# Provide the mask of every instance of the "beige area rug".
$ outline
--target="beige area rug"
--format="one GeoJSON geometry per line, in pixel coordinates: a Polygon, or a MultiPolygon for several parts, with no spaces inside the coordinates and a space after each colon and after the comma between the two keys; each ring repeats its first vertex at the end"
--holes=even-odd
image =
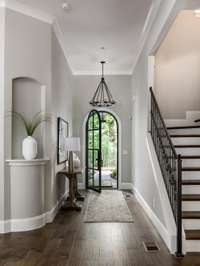
{"type": "Polygon", "coordinates": [[[123,194],[121,191],[113,190],[104,190],[100,193],[92,192],[89,195],[88,203],[85,214],[84,221],[84,222],[89,223],[99,223],[110,222],[116,223],[114,222],[123,223],[131,223],[133,222],[133,218],[131,213],[129,209],[123,194]]]}

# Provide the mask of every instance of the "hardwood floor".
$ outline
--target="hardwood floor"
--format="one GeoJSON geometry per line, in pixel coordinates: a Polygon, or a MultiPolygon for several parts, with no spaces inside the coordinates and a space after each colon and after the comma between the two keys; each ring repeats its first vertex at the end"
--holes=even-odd
{"type": "Polygon", "coordinates": [[[183,266],[195,266],[200,265],[200,255],[191,254],[186,256],[182,259],[177,260],[170,254],[154,228],[142,209],[132,195],[127,201],[130,208],[133,214],[134,219],[134,223],[125,224],[109,223],[90,223],[92,224],[83,223],[83,217],[87,200],[87,198],[81,213],[73,212],[60,211],[54,222],[39,230],[23,233],[13,233],[0,236],[0,266],[78,266],[172,266],[180,265],[183,266]],[[153,240],[158,243],[160,250],[156,252],[146,252],[142,243],[144,241],[151,241],[153,240]]]}

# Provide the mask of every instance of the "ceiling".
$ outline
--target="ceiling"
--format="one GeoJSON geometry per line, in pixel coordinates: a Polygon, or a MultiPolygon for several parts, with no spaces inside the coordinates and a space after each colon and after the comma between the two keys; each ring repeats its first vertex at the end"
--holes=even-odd
{"type": "Polygon", "coordinates": [[[56,18],[59,26],[63,34],[64,45],[66,52],[69,64],[74,74],[95,74],[99,73],[101,69],[99,61],[106,60],[107,64],[105,70],[106,74],[131,74],[133,69],[133,64],[141,44],[141,40],[145,32],[145,22],[151,9],[152,0],[67,0],[16,0],[19,2],[28,5],[33,8],[46,13],[56,18]],[[72,8],[69,12],[62,9],[62,2],[68,2],[72,8]],[[105,46],[105,50],[100,48],[105,46]]]}

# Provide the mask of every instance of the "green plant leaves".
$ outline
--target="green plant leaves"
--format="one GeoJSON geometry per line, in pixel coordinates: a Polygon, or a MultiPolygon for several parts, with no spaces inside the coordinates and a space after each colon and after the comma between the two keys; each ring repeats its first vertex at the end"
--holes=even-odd
{"type": "Polygon", "coordinates": [[[26,132],[28,136],[33,136],[34,133],[37,128],[41,123],[45,122],[49,122],[51,119],[50,115],[44,112],[41,112],[41,111],[35,114],[31,120],[26,119],[23,115],[17,112],[13,111],[9,112],[16,118],[20,121],[21,121],[25,128],[26,132]]]}

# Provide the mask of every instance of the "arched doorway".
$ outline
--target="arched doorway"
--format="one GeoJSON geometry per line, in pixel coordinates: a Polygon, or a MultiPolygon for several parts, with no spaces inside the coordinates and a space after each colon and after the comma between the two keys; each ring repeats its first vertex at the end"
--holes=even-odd
{"type": "Polygon", "coordinates": [[[98,111],[94,110],[90,112],[86,125],[86,188],[93,189],[99,191],[102,189],[118,189],[119,185],[119,127],[118,122],[114,114],[106,110],[102,110],[98,111]]]}

